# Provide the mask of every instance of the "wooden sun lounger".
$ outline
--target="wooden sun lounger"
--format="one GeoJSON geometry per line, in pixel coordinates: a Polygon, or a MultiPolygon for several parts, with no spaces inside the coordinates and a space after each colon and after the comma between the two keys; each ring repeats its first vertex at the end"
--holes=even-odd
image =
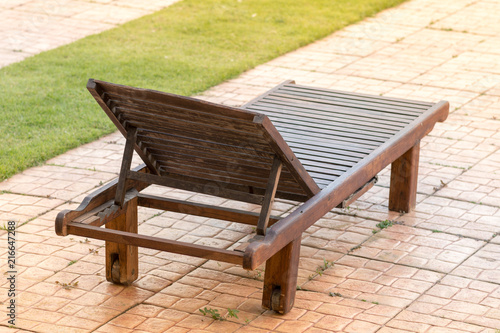
{"type": "Polygon", "coordinates": [[[127,140],[119,178],[88,196],[76,210],[59,212],[56,221],[57,235],[72,234],[106,241],[106,279],[114,283],[131,284],[138,276],[138,246],[242,265],[246,270],[253,270],[266,261],[262,306],[286,314],[293,306],[296,288],[301,234],[334,207],[349,205],[373,185],[377,173],[392,163],[389,202],[389,210],[408,212],[415,206],[420,140],[431,131],[435,123],[446,119],[449,106],[447,102],[430,103],[336,91],[295,85],[292,81],[285,82],[239,109],[166,93],[118,85],[90,79],[87,88],[127,140]],[[254,225],[257,235],[245,246],[232,251],[137,234],[137,206],[142,206],[254,225]],[[149,195],[140,192],[152,183],[262,205],[260,214],[149,195]],[[275,197],[303,202],[294,212],[284,218],[270,216],[275,197]],[[130,170],[134,150],[143,159],[144,165],[130,170]]]}

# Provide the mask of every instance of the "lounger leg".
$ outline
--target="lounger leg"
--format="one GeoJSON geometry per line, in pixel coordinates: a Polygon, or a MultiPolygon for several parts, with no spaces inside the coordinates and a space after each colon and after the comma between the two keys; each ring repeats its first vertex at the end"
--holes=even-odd
{"type": "Polygon", "coordinates": [[[298,266],[299,260],[301,239],[299,238],[290,243],[268,260],[267,259],[265,272],[262,305],[264,308],[271,309],[277,312],[284,314],[288,313],[293,308],[297,284],[298,266]]]}
{"type": "Polygon", "coordinates": [[[407,213],[414,209],[416,204],[417,183],[419,159],[420,143],[417,144],[391,164],[391,176],[389,200],[389,209],[392,211],[403,212],[407,213]]]}
{"type": "MultiPolygon", "coordinates": [[[[138,278],[138,248],[135,246],[126,245],[107,241],[105,245],[106,251],[106,279],[111,282],[119,284],[129,285],[138,278]]],[[[126,213],[111,221],[105,224],[107,228],[117,230],[137,233],[138,229],[137,200],[137,196],[126,203],[126,213]]]]}

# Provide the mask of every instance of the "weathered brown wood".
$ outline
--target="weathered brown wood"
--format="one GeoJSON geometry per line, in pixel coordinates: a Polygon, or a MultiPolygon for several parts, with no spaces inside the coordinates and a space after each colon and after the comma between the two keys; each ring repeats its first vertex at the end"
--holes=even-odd
{"type": "MultiPolygon", "coordinates": [[[[191,170],[214,175],[219,175],[223,177],[230,177],[249,180],[259,182],[267,182],[267,179],[271,165],[268,160],[267,163],[254,162],[250,159],[245,160],[239,159],[217,158],[217,155],[211,155],[203,154],[197,155],[195,151],[185,150],[175,148],[155,146],[147,149],[157,160],[162,169],[166,171],[172,168],[177,168],[187,170],[183,173],[189,173],[191,170]]],[[[300,189],[295,180],[289,172],[284,172],[283,179],[288,181],[288,186],[300,189]]]]}
{"type": "Polygon", "coordinates": [[[385,167],[390,164],[419,142],[422,137],[427,133],[429,127],[438,121],[443,121],[447,117],[449,106],[448,102],[443,101],[436,104],[420,116],[408,127],[390,140],[385,143],[324,189],[293,212],[269,228],[264,241],[251,243],[245,250],[244,263],[244,269],[255,269],[291,241],[298,238],[303,232],[332,208],[338,205],[351,194],[361,187],[385,167]]]}
{"type": "Polygon", "coordinates": [[[130,169],[133,157],[134,149],[136,142],[137,132],[137,128],[133,127],[128,128],[125,147],[118,181],[115,198],[115,204],[121,207],[123,206],[125,196],[126,192],[126,185],[127,175],[130,169]]]}
{"type": "MultiPolygon", "coordinates": [[[[201,169],[195,166],[170,164],[172,165],[159,169],[171,179],[182,177],[188,177],[192,179],[196,178],[198,184],[203,185],[211,184],[211,186],[215,186],[222,189],[230,189],[238,191],[242,188],[242,192],[260,195],[264,195],[266,183],[264,178],[257,178],[249,176],[235,175],[221,171],[222,172],[214,172],[211,170],[201,169]]],[[[295,194],[297,198],[304,198],[303,191],[288,179],[289,180],[283,179],[279,182],[280,191],[278,191],[280,197],[285,198],[286,194],[283,193],[295,194]]],[[[236,199],[236,197],[228,196],[229,199],[236,199]]],[[[240,198],[240,194],[232,193],[240,198]]],[[[207,192],[209,195],[211,192],[207,192]]]]}
{"type": "MultiPolygon", "coordinates": [[[[119,206],[114,203],[114,200],[110,200],[105,203],[72,220],[72,222],[76,222],[86,224],[88,225],[101,226],[125,213],[125,208],[119,206]]],[[[125,206],[127,202],[133,199],[138,196],[138,191],[134,188],[127,191],[124,200],[125,206]]]]}
{"type": "Polygon", "coordinates": [[[310,143],[311,144],[328,147],[336,149],[340,152],[344,151],[362,154],[367,154],[373,151],[373,147],[368,147],[350,142],[346,146],[346,143],[342,142],[333,141],[329,138],[322,139],[321,137],[317,137],[311,138],[311,135],[307,136],[299,133],[293,132],[288,132],[284,135],[282,134],[285,139],[287,143],[292,142],[306,144],[310,143]]]}
{"type": "MultiPolygon", "coordinates": [[[[358,142],[362,144],[369,145],[377,147],[382,143],[386,141],[384,138],[380,138],[369,135],[369,133],[351,133],[347,131],[337,131],[333,132],[328,129],[330,128],[322,128],[316,127],[313,133],[311,133],[312,137],[325,137],[332,138],[333,141],[350,142],[358,142]]],[[[309,129],[303,125],[297,124],[292,124],[284,122],[280,122],[279,119],[277,121],[273,121],[274,126],[279,126],[279,131],[286,133],[309,133],[309,129]]]]}
{"type": "MultiPolygon", "coordinates": [[[[213,206],[200,203],[190,202],[179,200],[159,197],[145,194],[138,194],[138,205],[140,206],[192,215],[213,218],[228,221],[251,225],[257,225],[260,214],[255,212],[249,212],[230,208],[213,206]]],[[[274,216],[270,216],[269,221],[270,225],[280,220],[282,217],[274,216]]]]}
{"type": "Polygon", "coordinates": [[[209,102],[193,98],[147,89],[138,88],[111,83],[99,80],[90,79],[94,84],[100,86],[104,90],[109,93],[120,96],[126,100],[134,100],[134,99],[147,101],[151,103],[166,104],[175,106],[180,108],[184,108],[192,110],[201,111],[224,116],[232,117],[249,121],[256,115],[256,113],[236,108],[209,102]]]}
{"type": "Polygon", "coordinates": [[[286,143],[267,117],[256,117],[253,122],[260,123],[266,130],[263,134],[284,165],[287,166],[289,172],[294,176],[297,181],[304,189],[309,197],[312,197],[320,191],[319,187],[307,172],[286,143]]]}
{"type": "MultiPolygon", "coordinates": [[[[96,101],[101,107],[122,134],[126,137],[127,132],[125,128],[119,121],[113,113],[109,108],[105,102],[102,97],[105,94],[101,86],[97,85],[98,80],[89,79],[87,84],[87,88],[96,101]]],[[[153,174],[159,174],[154,161],[153,161],[136,146],[136,151],[141,158],[153,174]]]]}
{"type": "MultiPolygon", "coordinates": [[[[164,162],[167,165],[161,167],[161,171],[165,174],[172,175],[176,174],[202,178],[209,180],[216,181],[228,182],[245,186],[251,186],[255,188],[265,188],[266,178],[259,175],[246,175],[230,170],[226,171],[223,169],[216,171],[213,169],[206,168],[202,165],[194,164],[185,164],[178,160],[175,161],[169,160],[164,162]]],[[[279,188],[280,192],[290,192],[298,194],[303,194],[303,190],[296,184],[290,174],[283,172],[282,178],[280,179],[279,188]]]]}
{"type": "Polygon", "coordinates": [[[418,171],[419,160],[420,144],[418,143],[393,162],[391,166],[390,195],[389,193],[389,209],[392,211],[408,213],[415,208],[416,202],[418,171]]]}
{"type": "Polygon", "coordinates": [[[168,136],[167,134],[153,133],[145,133],[143,132],[138,134],[138,140],[147,147],[168,147],[172,149],[195,151],[206,156],[220,155],[223,160],[231,161],[236,160],[248,161],[246,160],[251,159],[259,166],[263,164],[268,165],[273,155],[271,152],[263,150],[258,150],[253,147],[244,147],[225,144],[219,144],[203,140],[186,138],[175,136],[168,136]]]}
{"type": "Polygon", "coordinates": [[[58,234],[73,234],[105,240],[107,244],[107,278],[118,283],[131,283],[137,270],[134,254],[129,251],[139,246],[244,265],[244,269],[254,269],[266,261],[263,306],[286,314],[293,305],[296,287],[301,234],[310,226],[336,205],[353,201],[374,184],[368,182],[382,169],[392,163],[390,209],[406,212],[414,206],[417,180],[419,142],[432,128],[436,121],[443,121],[448,113],[448,104],[444,102],[435,104],[299,86],[286,82],[249,103],[242,110],[175,95],[90,80],[88,87],[93,96],[128,140],[119,180],[75,211],[64,212],[57,217],[56,228],[58,234]],[[231,251],[173,241],[137,234],[137,205],[242,223],[257,226],[257,238],[231,251]],[[135,193],[134,186],[139,191],[150,184],[156,184],[263,205],[260,214],[135,193]],[[306,202],[283,219],[269,217],[274,196],[306,202]],[[129,170],[134,148],[149,167],[140,173],[129,170]],[[131,127],[138,128],[136,133],[125,131],[131,127]],[[96,227],[105,224],[107,229],[96,227]]]}
{"type": "Polygon", "coordinates": [[[122,244],[153,249],[202,258],[207,259],[221,261],[236,264],[242,264],[243,253],[199,245],[187,243],[149,236],[122,231],[101,228],[72,222],[68,224],[68,230],[70,234],[122,244]]]}
{"type": "Polygon", "coordinates": [[[268,225],[274,199],[278,185],[282,167],[282,163],[279,157],[275,156],[272,167],[270,173],[265,195],[264,197],[262,206],[257,226],[256,231],[258,235],[265,235],[268,225]]]}
{"type": "Polygon", "coordinates": [[[178,108],[170,106],[156,105],[149,106],[142,103],[133,103],[121,102],[117,100],[111,100],[107,103],[113,111],[122,113],[128,116],[145,120],[150,119],[159,123],[167,124],[173,122],[186,126],[193,125],[202,125],[215,130],[230,131],[236,131],[246,133],[255,133],[255,127],[251,122],[219,116],[205,112],[192,112],[188,109],[184,108],[178,108]]]}
{"type": "Polygon", "coordinates": [[[127,178],[134,179],[143,182],[187,190],[195,192],[216,195],[218,196],[240,201],[257,204],[261,204],[263,198],[261,195],[257,195],[250,193],[246,193],[226,188],[226,184],[222,183],[213,183],[213,188],[207,186],[208,184],[190,182],[188,181],[172,178],[165,176],[158,176],[150,174],[146,174],[133,172],[129,172],[127,178]]]}
{"type": "MultiPolygon", "coordinates": [[[[74,210],[64,210],[58,213],[56,218],[55,229],[57,235],[64,236],[68,235],[67,228],[67,224],[70,222],[102,205],[107,203],[109,201],[114,199],[117,187],[118,179],[115,180],[93,192],[89,195],[85,197],[81,204],[74,210]]],[[[127,182],[127,189],[134,188],[139,192],[149,186],[150,184],[143,182],[129,179],[127,182]]],[[[149,170],[145,164],[143,164],[133,169],[134,172],[145,173],[149,170]]]]}
{"type": "Polygon", "coordinates": [[[243,149],[247,149],[251,153],[256,150],[256,156],[260,152],[265,152],[273,154],[273,150],[269,150],[269,144],[257,136],[254,136],[255,141],[248,142],[248,136],[237,135],[234,133],[228,133],[228,135],[223,135],[217,131],[213,131],[209,132],[198,129],[197,127],[191,128],[182,127],[170,125],[165,127],[156,125],[152,125],[138,121],[130,121],[131,124],[140,127],[139,133],[146,136],[157,137],[164,137],[169,136],[170,138],[174,137],[177,139],[182,140],[188,143],[194,143],[205,142],[213,146],[221,147],[221,149],[226,146],[235,146],[243,149]]]}
{"type": "MultiPolygon", "coordinates": [[[[314,124],[327,128],[331,126],[336,130],[347,131],[355,133],[361,133],[366,130],[368,130],[374,134],[381,137],[385,137],[402,129],[405,126],[400,123],[392,125],[387,125],[387,123],[379,124],[375,121],[370,121],[370,119],[364,119],[361,121],[352,117],[334,117],[335,121],[332,121],[332,112],[328,112],[323,115],[308,114],[303,112],[301,108],[289,106],[285,109],[286,113],[275,112],[274,115],[273,122],[277,122],[278,119],[285,123],[300,125],[305,119],[310,124],[314,124]]],[[[274,105],[270,104],[265,107],[252,106],[252,109],[262,111],[267,111],[272,112],[274,105]]]]}
{"type": "Polygon", "coordinates": [[[299,238],[292,241],[267,260],[265,270],[262,304],[263,307],[284,314],[288,313],[292,308],[294,303],[297,284],[298,266],[300,254],[300,247],[301,239],[299,238]]]}
{"type": "Polygon", "coordinates": [[[157,120],[153,118],[148,118],[146,115],[140,116],[128,113],[120,113],[120,120],[124,123],[140,128],[155,130],[159,130],[166,133],[184,133],[188,131],[199,136],[197,137],[209,138],[213,141],[222,143],[240,140],[242,136],[247,136],[253,139],[258,147],[265,147],[266,143],[253,125],[253,131],[240,131],[228,129],[225,129],[221,127],[210,126],[205,123],[201,123],[182,121],[171,119],[167,121],[157,120]]]}
{"type": "Polygon", "coordinates": [[[353,203],[365,193],[372,188],[377,181],[378,181],[377,177],[374,177],[362,187],[355,192],[347,198],[342,201],[338,206],[337,204],[337,208],[346,208],[353,203]]]}
{"type": "Polygon", "coordinates": [[[344,100],[351,100],[362,101],[375,102],[387,104],[392,105],[413,105],[420,108],[427,109],[433,106],[433,103],[419,101],[407,99],[399,98],[395,98],[383,96],[378,96],[370,94],[365,94],[357,92],[349,92],[330,89],[306,86],[291,84],[287,82],[283,82],[283,88],[287,90],[296,90],[308,92],[310,94],[323,94],[330,97],[335,96],[343,99],[344,100]]]}
{"type": "Polygon", "coordinates": [[[311,105],[304,111],[313,113],[324,110],[328,108],[339,114],[350,115],[359,115],[359,110],[365,110],[382,111],[387,114],[381,118],[390,122],[396,120],[388,117],[391,115],[401,120],[411,116],[421,111],[425,111],[428,107],[423,107],[412,105],[402,103],[398,105],[375,102],[361,102],[357,100],[344,98],[330,99],[324,95],[314,95],[309,92],[302,92],[298,93],[287,89],[283,89],[278,93],[268,97],[265,101],[275,102],[281,104],[292,106],[298,102],[307,102],[311,105]]]}
{"type": "Polygon", "coordinates": [[[265,238],[264,237],[263,235],[255,235],[255,236],[251,238],[245,242],[242,243],[233,249],[233,251],[236,251],[244,253],[245,250],[247,246],[251,243],[255,241],[261,241],[265,238]]]}
{"type": "MultiPolygon", "coordinates": [[[[138,247],[133,245],[116,243],[112,241],[106,241],[105,246],[106,256],[106,278],[108,281],[125,285],[129,285],[138,278],[138,247]],[[113,269],[118,271],[113,273],[113,269]]],[[[125,212],[116,218],[110,221],[106,224],[106,228],[113,230],[117,230],[126,232],[136,234],[138,230],[137,207],[137,198],[135,197],[126,203],[125,212]]],[[[90,236],[94,238],[96,236],[90,236]]]]}
{"type": "Polygon", "coordinates": [[[354,126],[346,124],[341,124],[340,122],[330,123],[323,121],[312,121],[308,119],[297,120],[291,119],[286,115],[277,114],[273,118],[273,123],[284,127],[289,126],[304,126],[304,121],[307,120],[308,127],[326,130],[327,131],[331,131],[338,134],[345,133],[349,133],[347,134],[356,137],[364,135],[369,135],[371,139],[376,139],[384,141],[391,137],[391,136],[397,132],[396,130],[391,131],[387,131],[375,130],[369,127],[354,126]]]}

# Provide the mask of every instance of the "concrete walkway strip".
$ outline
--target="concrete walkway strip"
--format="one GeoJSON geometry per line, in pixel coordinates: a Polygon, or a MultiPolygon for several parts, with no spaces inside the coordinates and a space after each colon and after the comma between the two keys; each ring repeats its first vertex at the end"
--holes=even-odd
{"type": "Polygon", "coordinates": [[[129,21],[154,12],[173,4],[180,0],[153,0],[149,1],[129,0],[101,0],[95,1],[79,0],[8,0],[0,2],[0,67],[22,60],[29,56],[67,44],[87,36],[107,30],[129,21]]]}

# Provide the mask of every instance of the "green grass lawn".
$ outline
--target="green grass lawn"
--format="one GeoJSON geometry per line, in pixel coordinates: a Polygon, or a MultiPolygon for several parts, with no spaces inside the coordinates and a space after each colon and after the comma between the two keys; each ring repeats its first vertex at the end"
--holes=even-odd
{"type": "Polygon", "coordinates": [[[184,0],[161,11],[100,34],[88,37],[66,46],[40,54],[0,70],[0,181],[31,166],[37,165],[72,148],[96,139],[115,130],[111,122],[85,89],[87,79],[94,78],[129,85],[187,95],[193,95],[271,59],[325,36],[332,32],[404,1],[398,0],[184,0]]]}

